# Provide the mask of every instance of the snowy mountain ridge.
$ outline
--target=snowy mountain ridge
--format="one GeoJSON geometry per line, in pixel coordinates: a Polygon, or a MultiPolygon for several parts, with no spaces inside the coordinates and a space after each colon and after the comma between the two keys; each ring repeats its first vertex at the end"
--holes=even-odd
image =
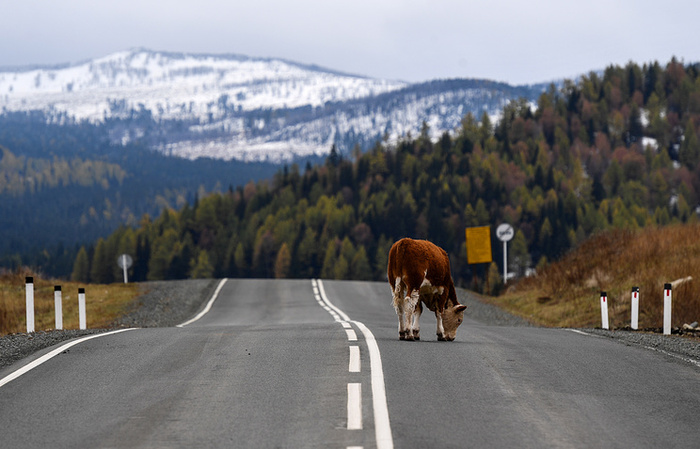
{"type": "Polygon", "coordinates": [[[246,56],[174,53],[134,49],[79,63],[50,67],[0,69],[0,113],[41,110],[57,123],[87,120],[109,126],[113,141],[125,143],[134,139],[146,139],[153,149],[172,155],[190,158],[207,157],[225,159],[284,161],[310,155],[324,155],[334,143],[344,152],[356,145],[367,148],[383,136],[395,140],[409,133],[418,133],[423,122],[428,124],[434,136],[454,130],[466,113],[497,113],[508,100],[522,96],[532,100],[542,87],[513,85],[477,80],[447,80],[416,84],[358,76],[278,59],[252,58],[246,56]]]}

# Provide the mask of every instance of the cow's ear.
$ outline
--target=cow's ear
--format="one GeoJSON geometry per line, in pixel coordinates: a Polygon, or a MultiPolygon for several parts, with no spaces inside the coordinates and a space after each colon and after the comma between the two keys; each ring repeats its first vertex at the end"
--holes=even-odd
{"type": "Polygon", "coordinates": [[[464,311],[467,307],[466,305],[462,305],[460,304],[455,308],[455,312],[459,312],[464,311]]]}

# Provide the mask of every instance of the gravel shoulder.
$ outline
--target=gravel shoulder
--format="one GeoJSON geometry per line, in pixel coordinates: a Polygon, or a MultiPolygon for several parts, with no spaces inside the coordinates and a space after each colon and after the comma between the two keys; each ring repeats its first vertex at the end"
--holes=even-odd
{"type": "MultiPolygon", "coordinates": [[[[622,329],[607,330],[600,328],[588,328],[574,330],[592,336],[610,339],[619,343],[627,345],[635,345],[658,352],[690,364],[700,367],[700,337],[689,335],[683,336],[674,334],[679,333],[676,329],[671,336],[662,335],[659,331],[655,332],[649,331],[634,331],[628,328],[622,329]]],[[[468,306],[467,313],[468,317],[484,324],[495,326],[534,326],[522,317],[515,316],[493,305],[485,303],[479,300],[477,295],[462,289],[456,289],[459,301],[468,306]]]]}
{"type": "MultiPolygon", "coordinates": [[[[132,307],[109,329],[68,330],[60,331],[40,331],[29,334],[21,333],[0,337],[0,370],[36,352],[70,339],[120,328],[141,327],[171,327],[186,321],[202,309],[215,290],[219,280],[182,280],[149,282],[138,284],[142,294],[133,302],[132,307]]],[[[608,338],[623,344],[641,346],[648,349],[657,351],[691,364],[700,367],[700,339],[674,335],[666,336],[657,333],[623,330],[581,329],[577,331],[603,338],[608,338]]],[[[470,318],[484,324],[495,326],[533,326],[527,320],[509,313],[495,306],[480,301],[477,296],[467,290],[457,289],[458,300],[468,306],[467,313],[470,318]]]]}
{"type": "Polygon", "coordinates": [[[140,294],[125,315],[115,322],[110,329],[64,330],[38,331],[31,333],[18,333],[0,337],[0,369],[7,367],[20,360],[38,351],[71,339],[121,328],[140,327],[171,327],[181,323],[194,316],[211,296],[215,290],[218,280],[182,280],[178,281],[159,281],[139,283],[140,294]]]}
{"type": "Polygon", "coordinates": [[[506,311],[498,307],[481,301],[478,296],[471,292],[460,288],[456,288],[457,297],[459,302],[468,306],[464,316],[484,324],[496,326],[533,326],[530,322],[523,318],[513,315],[506,311]]]}

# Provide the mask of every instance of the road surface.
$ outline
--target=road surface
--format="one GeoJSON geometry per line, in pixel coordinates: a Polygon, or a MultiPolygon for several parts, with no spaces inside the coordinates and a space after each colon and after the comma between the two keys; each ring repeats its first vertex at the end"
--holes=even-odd
{"type": "Polygon", "coordinates": [[[434,316],[424,312],[420,342],[399,341],[389,287],[383,283],[295,280],[225,280],[209,311],[184,327],[137,329],[97,337],[75,344],[4,384],[2,379],[52,351],[52,347],[0,372],[0,447],[38,447],[122,447],[363,448],[610,447],[695,447],[700,439],[700,367],[660,353],[562,329],[488,326],[466,319],[453,342],[436,342],[434,316]]]}

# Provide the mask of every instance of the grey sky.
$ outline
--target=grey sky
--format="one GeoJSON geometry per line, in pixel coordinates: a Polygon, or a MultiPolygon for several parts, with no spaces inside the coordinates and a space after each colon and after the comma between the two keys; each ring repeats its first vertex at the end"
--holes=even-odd
{"type": "Polygon", "coordinates": [[[251,56],[276,57],[373,77],[419,81],[440,78],[464,77],[485,78],[517,84],[537,82],[578,75],[614,63],[624,65],[630,60],[641,63],[657,60],[664,65],[673,55],[686,62],[700,61],[700,2],[693,0],[650,1],[646,0],[589,0],[585,1],[549,0],[514,1],[510,0],[201,0],[192,1],[103,0],[7,0],[0,2],[0,66],[76,62],[135,47],[173,51],[212,53],[233,53],[251,56]]]}

